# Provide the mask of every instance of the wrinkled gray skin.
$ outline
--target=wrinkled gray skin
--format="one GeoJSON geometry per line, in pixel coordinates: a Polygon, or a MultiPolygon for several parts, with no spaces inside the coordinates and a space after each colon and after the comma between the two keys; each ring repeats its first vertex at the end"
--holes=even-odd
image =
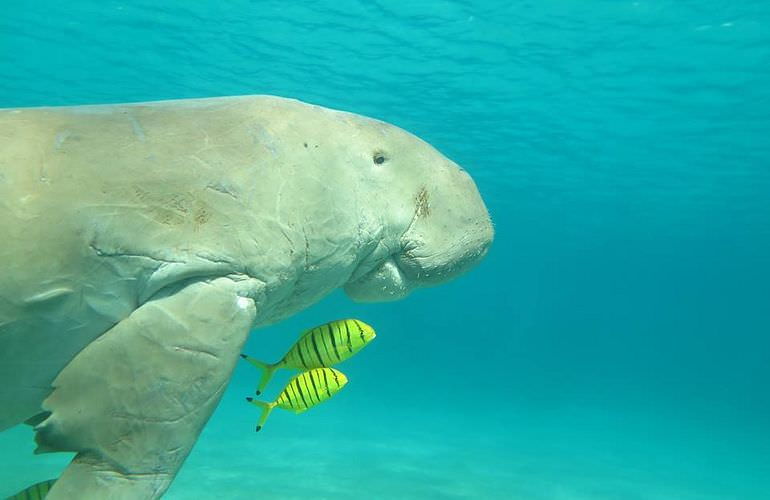
{"type": "Polygon", "coordinates": [[[353,300],[376,301],[402,298],[415,288],[443,283],[467,270],[484,256],[494,236],[488,213],[470,176],[430,146],[402,130],[376,120],[275,97],[247,96],[120,105],[0,110],[0,431],[28,419],[35,426],[38,452],[71,451],[78,452],[47,498],[157,498],[167,489],[222,395],[249,331],[294,314],[341,286],[353,300]]]}

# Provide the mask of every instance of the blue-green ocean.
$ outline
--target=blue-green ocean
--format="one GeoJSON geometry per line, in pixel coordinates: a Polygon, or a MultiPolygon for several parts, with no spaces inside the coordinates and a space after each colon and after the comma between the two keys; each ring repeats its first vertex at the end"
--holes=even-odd
{"type": "MultiPolygon", "coordinates": [[[[473,175],[495,221],[496,240],[480,267],[447,285],[418,291],[400,303],[355,305],[340,291],[285,322],[251,333],[247,353],[276,361],[304,328],[351,315],[373,324],[379,335],[372,345],[342,366],[351,383],[333,400],[300,415],[276,410],[260,434],[253,432],[259,412],[243,400],[253,394],[258,372],[242,364],[166,499],[354,499],[693,500],[770,498],[770,5],[767,1],[663,0],[421,0],[45,1],[3,0],[0,4],[0,107],[109,103],[244,94],[274,94],[379,118],[418,134],[473,175]]],[[[21,425],[0,434],[0,498],[38,481],[58,476],[71,455],[33,455],[32,430],[21,425]]],[[[290,375],[282,371],[265,396],[274,397],[290,375]]]]}

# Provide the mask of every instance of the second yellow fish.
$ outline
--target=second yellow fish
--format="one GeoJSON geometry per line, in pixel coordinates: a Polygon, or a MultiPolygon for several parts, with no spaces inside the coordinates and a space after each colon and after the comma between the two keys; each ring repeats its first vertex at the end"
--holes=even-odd
{"type": "Polygon", "coordinates": [[[357,319],[345,319],[334,321],[306,330],[280,361],[271,364],[260,361],[244,354],[240,355],[247,361],[264,371],[256,391],[257,395],[261,394],[277,369],[282,368],[301,370],[329,367],[345,360],[352,356],[374,339],[376,335],[374,329],[369,325],[357,319]]]}
{"type": "Polygon", "coordinates": [[[342,389],[347,383],[348,379],[344,374],[332,368],[317,368],[298,374],[292,378],[278,397],[274,402],[257,401],[250,397],[246,397],[247,401],[263,410],[262,414],[256,427],[257,433],[261,429],[273,409],[277,407],[300,413],[330,398],[342,389]]]}

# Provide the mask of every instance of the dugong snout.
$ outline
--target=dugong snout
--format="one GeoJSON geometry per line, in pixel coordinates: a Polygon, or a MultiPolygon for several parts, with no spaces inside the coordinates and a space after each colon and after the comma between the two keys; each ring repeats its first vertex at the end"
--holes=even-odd
{"type": "Polygon", "coordinates": [[[434,286],[448,281],[472,269],[486,255],[494,237],[494,231],[490,216],[477,188],[470,176],[454,163],[446,160],[446,165],[435,170],[433,175],[420,186],[413,198],[413,212],[411,220],[398,243],[399,249],[369,273],[347,284],[344,289],[351,299],[364,302],[397,300],[407,295],[415,288],[434,286]]]}
{"type": "Polygon", "coordinates": [[[494,237],[494,231],[490,216],[474,182],[464,170],[455,166],[451,173],[449,185],[439,189],[422,188],[415,200],[416,209],[414,219],[401,238],[403,252],[395,256],[397,266],[413,286],[420,287],[437,285],[453,279],[474,267],[486,255],[494,237]]]}

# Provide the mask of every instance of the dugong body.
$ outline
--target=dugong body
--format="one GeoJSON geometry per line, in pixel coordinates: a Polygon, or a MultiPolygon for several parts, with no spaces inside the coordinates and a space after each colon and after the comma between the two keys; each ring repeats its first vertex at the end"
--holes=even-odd
{"type": "Polygon", "coordinates": [[[76,451],[76,456],[47,498],[156,498],[166,490],[222,395],[249,330],[291,316],[340,286],[355,300],[393,300],[407,295],[413,288],[441,283],[467,270],[485,255],[493,234],[488,213],[470,176],[427,144],[397,127],[355,115],[267,95],[116,105],[0,110],[0,397],[0,431],[28,419],[36,425],[38,451],[76,451]]]}

